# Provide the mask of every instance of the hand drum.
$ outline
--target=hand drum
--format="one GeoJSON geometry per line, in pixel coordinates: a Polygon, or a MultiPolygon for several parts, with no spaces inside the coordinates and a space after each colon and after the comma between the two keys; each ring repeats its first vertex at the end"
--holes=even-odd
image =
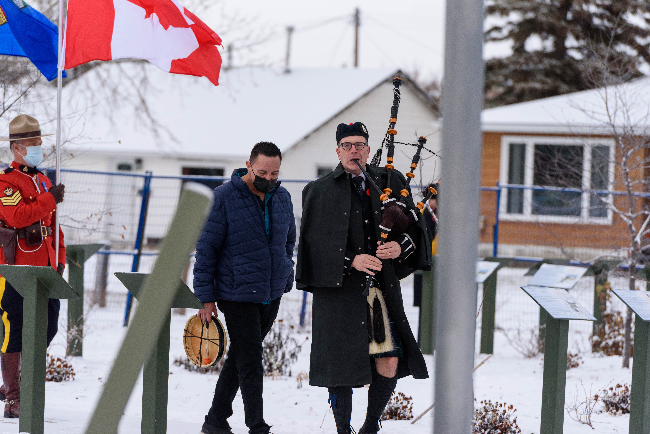
{"type": "Polygon", "coordinates": [[[185,351],[190,361],[200,368],[205,368],[213,366],[220,361],[225,353],[227,343],[227,335],[221,322],[214,315],[211,322],[207,324],[203,323],[196,314],[188,319],[184,331],[183,340],[185,351]]]}

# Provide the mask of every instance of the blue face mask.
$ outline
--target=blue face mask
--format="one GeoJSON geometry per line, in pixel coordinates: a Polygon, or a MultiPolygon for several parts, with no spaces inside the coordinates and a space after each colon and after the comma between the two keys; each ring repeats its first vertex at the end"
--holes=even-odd
{"type": "Polygon", "coordinates": [[[30,146],[25,148],[27,153],[23,158],[26,164],[33,167],[37,166],[42,162],[43,158],[42,146],[30,146]]]}

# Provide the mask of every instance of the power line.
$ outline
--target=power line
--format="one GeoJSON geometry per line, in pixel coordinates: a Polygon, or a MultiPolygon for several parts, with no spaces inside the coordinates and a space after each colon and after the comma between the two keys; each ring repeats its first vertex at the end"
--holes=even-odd
{"type": "Polygon", "coordinates": [[[388,60],[394,64],[399,64],[399,62],[396,62],[394,58],[382,48],[380,44],[377,43],[374,39],[370,37],[367,30],[364,30],[363,34],[366,39],[371,42],[372,45],[379,51],[381,55],[388,59],[388,60]]]}
{"type": "Polygon", "coordinates": [[[366,12],[365,16],[371,21],[379,25],[387,30],[391,31],[412,42],[422,47],[434,52],[439,55],[443,55],[440,51],[433,47],[429,45],[424,43],[402,31],[379,20],[366,12]]]}
{"type": "Polygon", "coordinates": [[[344,27],[342,32],[331,55],[328,64],[329,65],[333,64],[334,58],[338,53],[342,43],[349,29],[348,25],[344,26],[344,27]]]}

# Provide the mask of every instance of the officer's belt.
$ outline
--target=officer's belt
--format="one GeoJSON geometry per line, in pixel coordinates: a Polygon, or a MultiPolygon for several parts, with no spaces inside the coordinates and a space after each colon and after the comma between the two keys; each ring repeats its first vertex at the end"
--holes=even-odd
{"type": "MultiPolygon", "coordinates": [[[[25,238],[33,233],[36,233],[37,229],[35,228],[39,226],[37,226],[33,225],[26,228],[18,229],[17,232],[17,236],[20,240],[20,238],[25,238]]],[[[40,229],[42,237],[51,236],[52,232],[51,227],[44,226],[40,226],[40,229]]]]}

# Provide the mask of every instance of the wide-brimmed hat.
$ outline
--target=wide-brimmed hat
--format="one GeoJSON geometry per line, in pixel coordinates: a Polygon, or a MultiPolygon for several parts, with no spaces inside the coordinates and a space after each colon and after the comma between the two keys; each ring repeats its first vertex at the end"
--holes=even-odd
{"type": "Polygon", "coordinates": [[[13,141],[30,138],[35,138],[54,135],[52,134],[42,134],[39,123],[36,119],[28,115],[20,114],[9,123],[9,137],[0,137],[0,141],[13,141]]]}
{"type": "Polygon", "coordinates": [[[220,361],[225,353],[227,342],[227,336],[222,324],[214,315],[211,322],[204,324],[196,314],[189,318],[184,329],[183,340],[185,351],[190,361],[200,368],[206,368],[214,365],[220,361]]]}

